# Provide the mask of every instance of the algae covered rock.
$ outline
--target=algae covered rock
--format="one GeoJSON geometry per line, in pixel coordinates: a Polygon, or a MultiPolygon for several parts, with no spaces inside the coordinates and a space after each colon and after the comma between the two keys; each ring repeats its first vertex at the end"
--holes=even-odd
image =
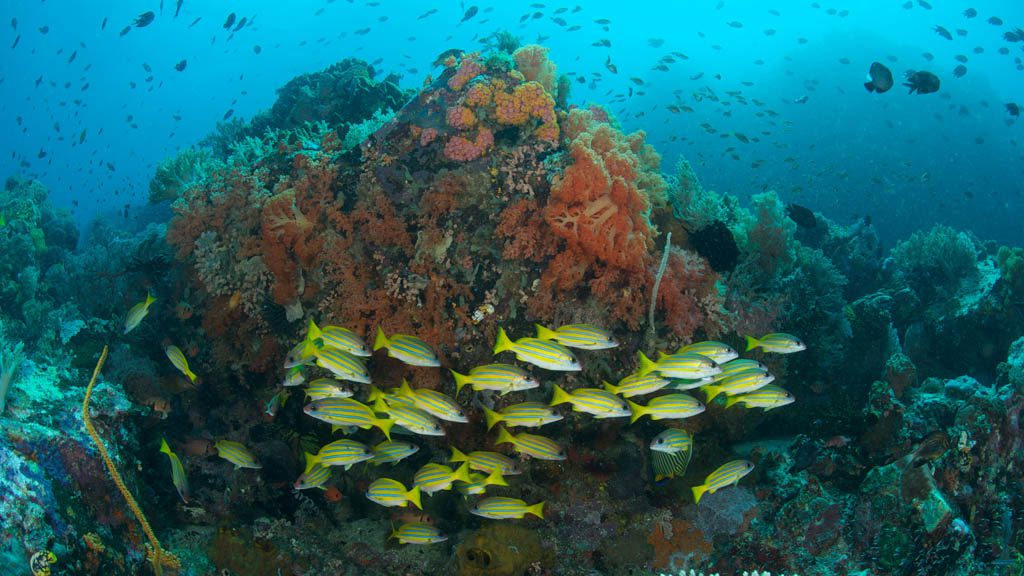
{"type": "Polygon", "coordinates": [[[497,523],[481,528],[465,539],[456,550],[455,561],[458,576],[522,576],[533,565],[550,565],[550,560],[545,558],[546,552],[542,549],[539,535],[534,531],[524,526],[506,523],[497,523]]]}

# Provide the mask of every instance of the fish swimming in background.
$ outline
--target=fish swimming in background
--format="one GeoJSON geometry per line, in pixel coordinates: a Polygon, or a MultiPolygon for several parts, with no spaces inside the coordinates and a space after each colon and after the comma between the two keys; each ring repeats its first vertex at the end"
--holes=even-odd
{"type": "Polygon", "coordinates": [[[389,339],[385,334],[381,327],[378,327],[377,333],[373,348],[374,352],[386,347],[389,356],[412,366],[429,367],[439,367],[441,364],[435,353],[426,342],[416,336],[400,334],[395,334],[389,339]]]}
{"type": "Polygon", "coordinates": [[[554,406],[564,403],[570,403],[574,411],[587,413],[592,415],[596,418],[612,418],[629,416],[631,413],[625,401],[609,391],[595,388],[581,388],[575,389],[571,392],[567,392],[554,383],[553,388],[553,397],[549,405],[554,406]]]}
{"type": "Polygon", "coordinates": [[[325,483],[330,480],[332,472],[330,467],[316,465],[309,468],[297,479],[293,485],[294,490],[302,490],[312,488],[322,488],[325,483]]]}
{"type": "Polygon", "coordinates": [[[949,30],[940,25],[936,25],[933,29],[938,35],[948,40],[952,40],[953,37],[949,30]]]}
{"type": "Polygon", "coordinates": [[[470,483],[459,482],[456,487],[459,492],[465,496],[482,494],[485,493],[487,486],[509,486],[502,474],[500,469],[494,469],[490,474],[486,475],[478,473],[470,473],[470,483]]]}
{"type": "Polygon", "coordinates": [[[146,299],[134,305],[129,311],[125,320],[123,334],[127,334],[139,325],[149,312],[149,307],[157,300],[151,293],[147,293],[146,299]]]}
{"type": "Polygon", "coordinates": [[[416,407],[396,402],[388,402],[383,396],[374,407],[375,412],[385,412],[392,421],[413,433],[428,436],[445,436],[445,431],[434,417],[416,407]]]}
{"type": "Polygon", "coordinates": [[[962,64],[958,64],[954,69],[952,73],[955,78],[961,78],[966,75],[968,71],[967,67],[962,64]]]}
{"type": "Polygon", "coordinates": [[[165,347],[165,353],[168,358],[174,367],[176,368],[194,384],[197,377],[195,373],[190,370],[188,361],[184,353],[176,346],[172,344],[165,347]]]}
{"type": "Polygon", "coordinates": [[[730,396],[748,393],[760,389],[774,381],[774,376],[769,373],[756,370],[751,370],[735,374],[702,388],[707,395],[705,401],[709,403],[722,392],[730,396]]]}
{"type": "Polygon", "coordinates": [[[148,12],[143,13],[136,17],[133,23],[134,26],[140,28],[147,26],[154,21],[155,17],[155,13],[151,11],[146,11],[148,12]]]}
{"type": "Polygon", "coordinates": [[[228,15],[222,27],[226,30],[230,29],[234,23],[237,15],[233,12],[228,15]]]}
{"type": "Polygon", "coordinates": [[[382,464],[398,462],[418,452],[419,447],[411,443],[398,441],[384,441],[373,447],[373,456],[369,461],[370,464],[378,465],[382,464]]]}
{"type": "Polygon", "coordinates": [[[686,379],[698,379],[708,376],[713,376],[721,372],[721,368],[711,359],[698,354],[688,353],[667,355],[659,351],[659,359],[656,363],[652,361],[642,352],[638,352],[640,363],[639,374],[645,375],[655,371],[664,377],[686,379]]]}
{"type": "Polygon", "coordinates": [[[493,351],[495,355],[505,351],[513,351],[519,360],[532,364],[539,367],[557,371],[578,371],[582,369],[578,361],[568,348],[559,343],[527,337],[521,338],[512,343],[502,327],[499,331],[493,351]]]}
{"type": "Polygon", "coordinates": [[[740,459],[731,461],[722,465],[708,475],[703,484],[691,488],[696,504],[698,504],[704,493],[713,493],[722,488],[738,484],[739,480],[748,474],[753,470],[754,466],[752,462],[740,459]]]}
{"type": "Polygon", "coordinates": [[[346,385],[342,382],[329,378],[319,378],[309,383],[305,391],[305,396],[307,400],[317,400],[325,398],[348,398],[353,396],[354,392],[346,385]]]}
{"type": "Polygon", "coordinates": [[[339,379],[367,384],[371,383],[370,375],[362,359],[337,348],[325,347],[316,352],[316,366],[329,370],[339,379]]]}
{"type": "Polygon", "coordinates": [[[472,18],[478,13],[479,9],[478,7],[474,5],[467,9],[464,14],[460,22],[460,23],[468,21],[472,18]]]}
{"type": "Polygon", "coordinates": [[[160,451],[168,456],[171,466],[171,474],[172,482],[181,498],[185,504],[189,504],[189,487],[187,478],[182,463],[176,454],[172,452],[165,439],[161,439],[161,444],[160,451]]]}
{"type": "Polygon", "coordinates": [[[275,418],[279,411],[284,405],[289,395],[288,390],[280,390],[273,395],[266,403],[264,413],[271,418],[275,418]]]}
{"type": "Polygon", "coordinates": [[[499,469],[503,475],[517,475],[522,473],[522,469],[517,464],[514,460],[503,454],[495,452],[483,451],[474,451],[467,454],[461,452],[458,448],[451,446],[450,448],[452,452],[449,463],[467,462],[471,469],[489,473],[499,469]]]}
{"type": "Polygon", "coordinates": [[[598,327],[588,324],[572,324],[561,326],[553,331],[539,324],[535,324],[537,334],[536,338],[540,340],[553,340],[569,348],[592,350],[597,350],[613,348],[619,345],[610,332],[598,327]]]}
{"type": "Polygon", "coordinates": [[[418,486],[422,492],[429,494],[439,491],[451,489],[452,485],[455,481],[470,482],[468,463],[464,463],[455,470],[441,464],[430,462],[421,467],[414,475],[414,485],[418,486]]]}
{"type": "Polygon", "coordinates": [[[938,91],[940,87],[940,79],[932,73],[925,71],[911,71],[907,71],[906,79],[908,80],[902,84],[909,88],[909,94],[930,94],[938,91]]]}
{"type": "Polygon", "coordinates": [[[339,398],[335,397],[318,400],[306,405],[303,410],[308,415],[338,427],[354,426],[365,429],[372,427],[378,427],[390,441],[390,430],[396,422],[387,418],[378,418],[371,408],[352,398],[339,398]]]}
{"type": "Polygon", "coordinates": [[[1022,106],[1016,103],[1008,103],[1004,105],[1006,109],[1009,114],[1014,117],[1019,117],[1021,112],[1022,106]]]}
{"type": "Polygon", "coordinates": [[[183,71],[186,69],[187,65],[187,59],[183,59],[174,65],[174,69],[179,72],[183,71]]]}
{"type": "Polygon", "coordinates": [[[474,367],[468,375],[460,374],[454,370],[450,370],[455,380],[457,395],[465,385],[470,384],[474,391],[493,390],[497,391],[503,396],[511,392],[532,389],[540,386],[539,381],[531,376],[523,369],[515,365],[497,363],[474,367]]]}
{"type": "Polygon", "coordinates": [[[174,14],[174,18],[177,18],[184,2],[184,0],[177,0],[174,14]]]}
{"type": "Polygon", "coordinates": [[[407,522],[400,525],[397,529],[393,529],[389,539],[393,538],[398,540],[400,544],[412,544],[419,545],[432,544],[447,541],[449,537],[433,525],[421,522],[407,522]]]}
{"type": "Polygon", "coordinates": [[[602,380],[602,387],[613,394],[620,395],[625,398],[653,393],[662,389],[673,382],[654,373],[643,375],[638,373],[634,373],[622,379],[616,386],[602,380]]]}
{"type": "Polygon", "coordinates": [[[553,440],[545,437],[524,432],[514,435],[510,434],[504,427],[499,427],[495,445],[506,443],[512,444],[516,451],[523,455],[541,460],[556,461],[566,460],[567,456],[565,450],[553,440]]]}
{"type": "Polygon", "coordinates": [[[634,423],[646,414],[653,420],[672,419],[685,419],[699,414],[705,411],[705,405],[693,397],[687,394],[670,394],[652,398],[645,407],[631,401],[626,401],[631,410],[630,424],[634,423]]]}
{"type": "Polygon", "coordinates": [[[734,360],[739,356],[738,352],[730,346],[721,342],[713,341],[700,341],[680,347],[676,352],[676,354],[694,353],[709,358],[715,362],[720,364],[734,360]]]}
{"type": "Polygon", "coordinates": [[[388,478],[378,478],[371,483],[367,489],[366,496],[370,501],[385,507],[404,507],[411,503],[422,511],[421,498],[421,490],[419,485],[407,490],[401,482],[388,478]]]}
{"type": "Polygon", "coordinates": [[[489,497],[481,500],[469,510],[471,514],[491,519],[521,519],[527,514],[531,514],[543,520],[544,500],[530,506],[523,500],[505,497],[489,497]]]}
{"type": "Polygon", "coordinates": [[[355,464],[369,460],[373,457],[373,451],[366,445],[358,441],[347,439],[340,439],[325,445],[315,454],[306,453],[306,467],[307,471],[315,465],[319,465],[327,467],[334,466],[342,466],[347,471],[355,464]]]}
{"type": "Polygon", "coordinates": [[[803,206],[793,203],[788,203],[785,208],[787,216],[800,227],[808,229],[815,228],[817,224],[817,218],[811,210],[803,206]]]}
{"type": "Polygon", "coordinates": [[[483,407],[488,430],[498,423],[503,422],[509,427],[538,427],[563,419],[562,415],[546,404],[539,402],[523,402],[505,407],[499,413],[484,406],[483,407]]]}
{"type": "Polygon", "coordinates": [[[766,411],[795,402],[795,397],[787,391],[775,385],[766,385],[757,390],[729,397],[725,404],[725,409],[739,403],[749,408],[756,407],[764,408],[766,411]]]}
{"type": "Polygon", "coordinates": [[[747,344],[746,351],[750,351],[759,347],[766,352],[771,352],[783,354],[793,353],[805,350],[806,346],[803,341],[795,336],[784,333],[771,333],[759,338],[755,338],[750,336],[746,336],[746,340],[747,344]]]}
{"type": "Polygon", "coordinates": [[[300,365],[286,370],[285,377],[281,384],[284,387],[292,387],[299,386],[305,382],[305,376],[303,372],[303,366],[300,365]]]}
{"type": "Polygon", "coordinates": [[[340,349],[357,357],[372,357],[372,352],[363,339],[354,332],[343,327],[328,325],[321,329],[311,318],[305,341],[313,344],[317,348],[328,346],[340,349]]]}
{"type": "Polygon", "coordinates": [[[452,398],[441,392],[429,389],[414,389],[410,387],[407,380],[404,379],[396,395],[412,400],[416,408],[444,421],[465,423],[469,421],[467,416],[461,406],[452,398]]]}
{"type": "Polygon", "coordinates": [[[769,368],[761,362],[753,359],[742,358],[738,358],[721,365],[722,372],[712,377],[714,381],[718,381],[733,375],[746,371],[755,370],[767,373],[769,368]]]}
{"type": "Polygon", "coordinates": [[[236,468],[262,469],[262,465],[257,462],[255,457],[251,451],[241,443],[229,440],[218,440],[214,445],[219,457],[231,462],[236,468]]]}

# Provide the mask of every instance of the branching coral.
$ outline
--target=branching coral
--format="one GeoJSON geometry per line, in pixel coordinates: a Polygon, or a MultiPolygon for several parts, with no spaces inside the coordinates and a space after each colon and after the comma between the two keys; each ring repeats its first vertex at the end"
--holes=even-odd
{"type": "Polygon", "coordinates": [[[85,392],[82,407],[82,419],[88,433],[97,447],[110,475],[118,489],[124,497],[131,511],[140,524],[150,544],[148,554],[150,561],[157,576],[162,576],[164,568],[176,571],[180,568],[180,563],[176,556],[163,549],[141,509],[128,489],[107,451],[91,420],[89,412],[89,406],[94,386],[108,354],[108,349],[105,345],[101,354],[85,392]]]}
{"type": "Polygon", "coordinates": [[[922,301],[932,300],[935,295],[951,296],[958,290],[962,283],[972,281],[978,277],[978,244],[968,233],[960,232],[943,225],[938,225],[927,231],[916,231],[910,238],[899,243],[892,251],[891,255],[894,266],[902,278],[918,295],[922,301]]]}
{"type": "Polygon", "coordinates": [[[177,155],[163,161],[158,165],[154,176],[149,185],[150,189],[149,201],[153,203],[176,200],[181,194],[182,190],[188,186],[201,182],[205,177],[220,167],[221,163],[213,158],[209,151],[203,148],[188,148],[177,155]]]}

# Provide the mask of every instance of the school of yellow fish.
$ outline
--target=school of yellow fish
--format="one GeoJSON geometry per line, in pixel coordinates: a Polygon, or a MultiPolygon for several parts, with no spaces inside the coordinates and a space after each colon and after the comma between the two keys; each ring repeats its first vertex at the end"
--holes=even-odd
{"type": "MultiPolygon", "coordinates": [[[[366,361],[376,350],[386,349],[388,356],[415,367],[442,366],[430,345],[414,335],[377,333],[372,349],[355,332],[339,326],[319,326],[311,319],[306,337],[285,355],[283,388],[268,401],[265,412],[273,417],[286,400],[290,388],[305,384],[305,413],[347,434],[359,429],[379,428],[387,440],[372,446],[347,438],[332,441],[306,457],[306,468],[293,485],[296,490],[324,487],[336,466],[348,469],[361,462],[376,466],[396,463],[420,450],[415,444],[390,438],[395,426],[414,435],[445,436],[441,422],[469,423],[465,410],[454,397],[435,390],[413,388],[406,380],[386,391],[372,385],[366,361]],[[360,402],[348,382],[366,386],[366,402],[360,402]],[[305,371],[313,366],[330,375],[306,381],[305,371]]],[[[567,451],[551,438],[527,432],[512,433],[509,428],[538,428],[564,418],[553,406],[569,404],[572,410],[599,418],[629,417],[631,425],[646,415],[653,420],[681,420],[704,412],[705,404],[684,391],[703,390],[707,404],[724,393],[726,409],[737,404],[769,410],[795,402],[792,394],[772,384],[774,378],[760,361],[741,358],[733,348],[721,342],[703,341],[683,346],[672,354],[660,353],[656,362],[639,352],[639,370],[614,384],[602,381],[602,387],[565,390],[553,383],[551,401],[511,403],[497,410],[483,407],[487,430],[498,427],[495,445],[508,444],[521,456],[544,460],[565,460],[567,451]],[[632,399],[664,390],[670,390],[641,404],[632,399]]],[[[422,506],[420,496],[454,488],[466,496],[483,495],[470,509],[471,513],[489,519],[522,518],[529,514],[543,519],[543,503],[485,494],[489,486],[509,486],[505,477],[522,473],[515,459],[496,451],[474,451],[467,454],[452,445],[448,465],[429,461],[414,474],[411,489],[399,480],[380,476],[367,487],[366,498],[384,507],[422,506]]],[[[569,324],[553,330],[537,324],[535,336],[512,340],[500,327],[493,354],[512,352],[519,361],[552,371],[580,371],[581,366],[572,350],[605,350],[619,345],[607,330],[588,324],[569,324]]],[[[472,368],[466,375],[452,370],[456,398],[467,384],[476,392],[490,391],[501,396],[538,387],[541,383],[523,368],[512,364],[494,363],[472,368]]],[[[656,482],[684,472],[694,445],[692,434],[681,428],[667,428],[649,443],[656,482]]],[[[736,484],[755,467],[748,460],[734,460],[722,464],[691,490],[698,505],[703,495],[736,484]]],[[[390,534],[402,544],[429,544],[447,540],[447,536],[429,522],[404,522],[390,534]]],[[[772,333],[759,338],[747,337],[747,351],[759,348],[768,353],[788,354],[806,349],[800,338],[784,333],[772,333]]],[[[215,444],[218,456],[241,468],[262,468],[254,454],[242,443],[221,438],[215,444]]],[[[160,450],[170,458],[172,483],[185,503],[189,497],[188,481],[181,462],[164,440],[160,450]]],[[[172,365],[192,382],[197,380],[181,350],[172,344],[164,349],[172,365]]],[[[142,321],[154,299],[149,296],[130,311],[125,322],[125,335],[142,321]]]]}

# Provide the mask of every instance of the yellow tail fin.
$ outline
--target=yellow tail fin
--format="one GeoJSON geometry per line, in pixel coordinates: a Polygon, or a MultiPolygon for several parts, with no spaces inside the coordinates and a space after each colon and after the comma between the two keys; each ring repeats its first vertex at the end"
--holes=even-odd
{"type": "Polygon", "coordinates": [[[638,372],[641,377],[648,374],[656,369],[657,365],[656,363],[652,361],[642,352],[638,352],[640,362],[640,366],[638,372]]]}
{"type": "Polygon", "coordinates": [[[571,396],[556,384],[553,384],[553,397],[549,405],[553,406],[569,402],[572,400],[571,396]]]}
{"type": "Polygon", "coordinates": [[[389,345],[389,342],[380,326],[378,326],[375,341],[373,346],[373,350],[376,351],[389,345]]]}
{"type": "Polygon", "coordinates": [[[452,453],[450,459],[449,457],[449,462],[464,462],[468,461],[468,456],[456,447],[451,446],[452,453]]]}
{"type": "Polygon", "coordinates": [[[539,324],[535,324],[537,334],[536,337],[541,340],[552,340],[557,337],[557,333],[539,324]]]}
{"type": "Polygon", "coordinates": [[[534,515],[538,518],[543,519],[543,508],[545,503],[546,502],[542,501],[535,504],[527,507],[526,512],[534,515]]]}
{"type": "Polygon", "coordinates": [[[471,381],[471,377],[468,375],[460,374],[454,370],[450,369],[455,381],[456,387],[456,396],[458,396],[462,388],[471,381]]]}
{"type": "Polygon", "coordinates": [[[421,499],[421,490],[419,486],[415,486],[410,490],[406,493],[406,499],[414,505],[419,509],[422,510],[421,499]]]}
{"type": "Polygon", "coordinates": [[[454,473],[452,478],[457,481],[461,481],[465,483],[470,483],[471,481],[469,474],[469,466],[467,461],[461,465],[454,473]]]}
{"type": "Polygon", "coordinates": [[[728,398],[726,402],[724,408],[728,408],[743,400],[742,396],[733,396],[728,398]]]}
{"type": "Polygon", "coordinates": [[[699,503],[700,499],[707,489],[707,485],[698,485],[700,486],[695,486],[691,488],[695,501],[695,503],[699,503]]]}
{"type": "Polygon", "coordinates": [[[499,331],[493,351],[495,355],[505,351],[512,350],[513,344],[507,335],[503,328],[499,327],[499,331]]]}
{"type": "Polygon", "coordinates": [[[323,344],[322,331],[311,317],[305,341],[312,344],[318,348],[322,348],[323,344]]]}
{"type": "MultiPolygon", "coordinates": [[[[708,386],[701,388],[706,392],[707,396],[704,404],[710,404],[714,398],[722,392],[722,388],[719,386],[708,386]]],[[[727,403],[726,408],[731,404],[727,403]]]]}
{"type": "Polygon", "coordinates": [[[761,342],[757,339],[751,336],[746,336],[746,351],[750,351],[755,348],[761,345],[761,342]]]}
{"type": "Polygon", "coordinates": [[[415,397],[415,392],[404,377],[397,393],[397,394],[404,397],[412,399],[416,398],[415,397]]]}
{"type": "Polygon", "coordinates": [[[505,427],[500,427],[498,430],[498,436],[495,442],[495,444],[509,443],[515,445],[516,441],[514,437],[509,433],[505,427]]]}
{"type": "Polygon", "coordinates": [[[642,417],[646,412],[646,408],[629,400],[625,400],[631,411],[630,425],[634,423],[642,417]]]}
{"type": "Polygon", "coordinates": [[[483,406],[488,431],[492,429],[494,425],[501,421],[504,417],[502,415],[490,409],[485,406],[483,406]]]}
{"type": "Polygon", "coordinates": [[[618,394],[620,388],[611,384],[606,381],[602,380],[602,386],[605,390],[614,394],[618,394]]]}
{"type": "Polygon", "coordinates": [[[373,424],[379,427],[389,441],[391,440],[390,433],[395,421],[389,418],[384,419],[377,419],[373,424]]]}
{"type": "Polygon", "coordinates": [[[319,456],[306,452],[305,455],[305,460],[306,466],[304,472],[304,474],[308,473],[320,460],[319,456]]]}
{"type": "Polygon", "coordinates": [[[505,480],[501,472],[501,467],[496,467],[484,480],[484,485],[503,486],[508,486],[508,484],[505,480]]]}
{"type": "Polygon", "coordinates": [[[165,439],[161,438],[161,443],[160,452],[163,453],[168,454],[168,455],[172,454],[171,450],[165,439]]]}

